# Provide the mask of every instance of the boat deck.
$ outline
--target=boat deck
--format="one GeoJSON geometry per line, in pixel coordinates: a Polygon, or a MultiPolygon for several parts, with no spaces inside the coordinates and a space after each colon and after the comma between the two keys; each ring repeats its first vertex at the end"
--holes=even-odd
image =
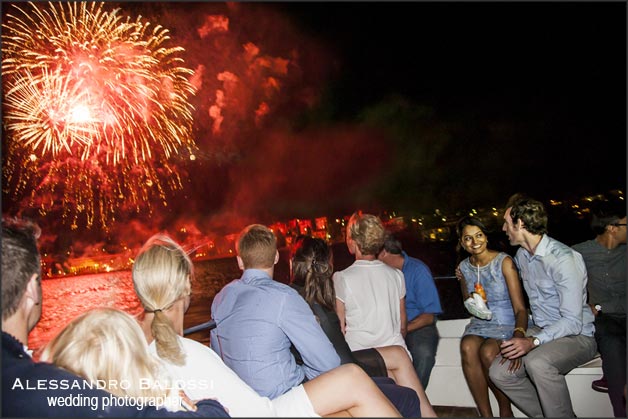
{"type": "Polygon", "coordinates": [[[475,418],[480,417],[479,413],[475,407],[467,407],[445,406],[433,406],[435,411],[440,418],[475,418]]]}

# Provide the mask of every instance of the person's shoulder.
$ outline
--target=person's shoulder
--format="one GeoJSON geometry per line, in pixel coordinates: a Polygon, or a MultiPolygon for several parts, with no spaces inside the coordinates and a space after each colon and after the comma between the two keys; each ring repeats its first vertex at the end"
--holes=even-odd
{"type": "Polygon", "coordinates": [[[181,336],[177,336],[177,338],[179,342],[183,348],[184,352],[189,352],[189,350],[205,349],[209,349],[208,347],[201,343],[195,340],[181,336]]]}
{"type": "Polygon", "coordinates": [[[422,260],[418,258],[412,256],[408,256],[407,260],[407,264],[414,269],[421,272],[423,274],[429,274],[431,277],[431,271],[428,265],[422,260]]]}
{"type": "Polygon", "coordinates": [[[238,279],[234,279],[229,282],[222,287],[216,294],[217,297],[220,294],[225,294],[235,287],[236,287],[241,283],[241,279],[239,277],[238,279]]]}
{"type": "Polygon", "coordinates": [[[572,246],[572,249],[580,253],[588,251],[595,248],[596,243],[597,242],[593,239],[578,243],[572,246]]]}
{"type": "Polygon", "coordinates": [[[545,235],[547,241],[546,248],[547,252],[557,257],[570,256],[578,253],[578,252],[564,243],[560,241],[549,236],[545,235]]]}
{"type": "Polygon", "coordinates": [[[397,283],[405,285],[405,276],[402,270],[390,266],[382,262],[381,261],[382,266],[377,266],[383,271],[378,272],[378,276],[386,277],[390,280],[394,280],[398,282],[397,283]]]}
{"type": "Polygon", "coordinates": [[[413,263],[414,264],[423,266],[427,267],[427,264],[421,259],[417,257],[413,256],[407,255],[407,259],[408,261],[413,263]]]}
{"type": "Polygon", "coordinates": [[[297,290],[287,284],[270,279],[261,283],[257,283],[255,287],[255,292],[264,294],[265,296],[273,299],[273,302],[277,302],[280,299],[287,302],[295,302],[299,303],[302,302],[306,304],[304,299],[299,294],[297,290]]]}
{"type": "Polygon", "coordinates": [[[213,349],[202,343],[189,338],[179,337],[179,342],[180,342],[184,352],[188,358],[194,361],[192,362],[211,362],[215,360],[220,360],[219,355],[214,352],[213,349]]]}

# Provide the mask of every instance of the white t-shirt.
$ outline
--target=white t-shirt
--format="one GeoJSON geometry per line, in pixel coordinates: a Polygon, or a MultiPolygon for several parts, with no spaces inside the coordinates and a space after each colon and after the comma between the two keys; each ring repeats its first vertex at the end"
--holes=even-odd
{"type": "MultiPolygon", "coordinates": [[[[259,395],[234,372],[222,360],[212,349],[196,341],[178,336],[179,340],[186,356],[186,360],[183,366],[174,365],[166,360],[162,360],[170,376],[183,388],[190,399],[195,400],[213,398],[217,400],[227,409],[230,416],[235,417],[319,417],[314,411],[310,401],[302,385],[294,388],[273,400],[259,395]]],[[[148,346],[151,353],[157,355],[155,340],[148,346]]]]}
{"type": "Polygon", "coordinates": [[[345,306],[346,332],[345,338],[352,351],[394,345],[399,345],[407,349],[404,338],[401,334],[401,322],[400,301],[406,294],[404,276],[400,270],[393,268],[378,260],[371,261],[363,260],[357,260],[345,270],[336,272],[333,276],[336,298],[343,302],[345,306]]]}

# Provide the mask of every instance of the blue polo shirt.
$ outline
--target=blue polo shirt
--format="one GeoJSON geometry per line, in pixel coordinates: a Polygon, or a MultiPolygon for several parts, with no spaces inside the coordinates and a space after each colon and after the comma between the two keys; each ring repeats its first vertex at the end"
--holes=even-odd
{"type": "Polygon", "coordinates": [[[429,267],[419,259],[409,256],[404,250],[402,253],[404,260],[402,271],[404,275],[406,287],[406,299],[405,303],[408,322],[420,315],[424,313],[428,313],[436,315],[442,313],[442,309],[437,289],[429,267]]]}

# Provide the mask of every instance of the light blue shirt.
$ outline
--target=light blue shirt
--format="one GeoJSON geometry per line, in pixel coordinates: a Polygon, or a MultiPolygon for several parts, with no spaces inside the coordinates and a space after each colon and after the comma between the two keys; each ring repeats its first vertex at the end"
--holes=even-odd
{"type": "Polygon", "coordinates": [[[533,320],[536,325],[542,328],[542,332],[535,336],[543,343],[563,337],[577,335],[594,336],[594,317],[587,303],[587,271],[581,255],[562,243],[544,234],[533,255],[523,248],[519,248],[514,258],[528,296],[533,320]]]}
{"type": "Polygon", "coordinates": [[[305,377],[312,379],[323,373],[340,365],[340,359],[333,346],[321,328],[307,303],[295,290],[284,284],[275,281],[262,270],[246,269],[241,279],[235,280],[225,286],[214,298],[211,309],[217,327],[211,331],[211,346],[222,358],[225,363],[238,374],[238,376],[261,395],[274,399],[301,383],[305,377]],[[298,365],[290,350],[291,342],[303,358],[303,365],[298,365]]]}

